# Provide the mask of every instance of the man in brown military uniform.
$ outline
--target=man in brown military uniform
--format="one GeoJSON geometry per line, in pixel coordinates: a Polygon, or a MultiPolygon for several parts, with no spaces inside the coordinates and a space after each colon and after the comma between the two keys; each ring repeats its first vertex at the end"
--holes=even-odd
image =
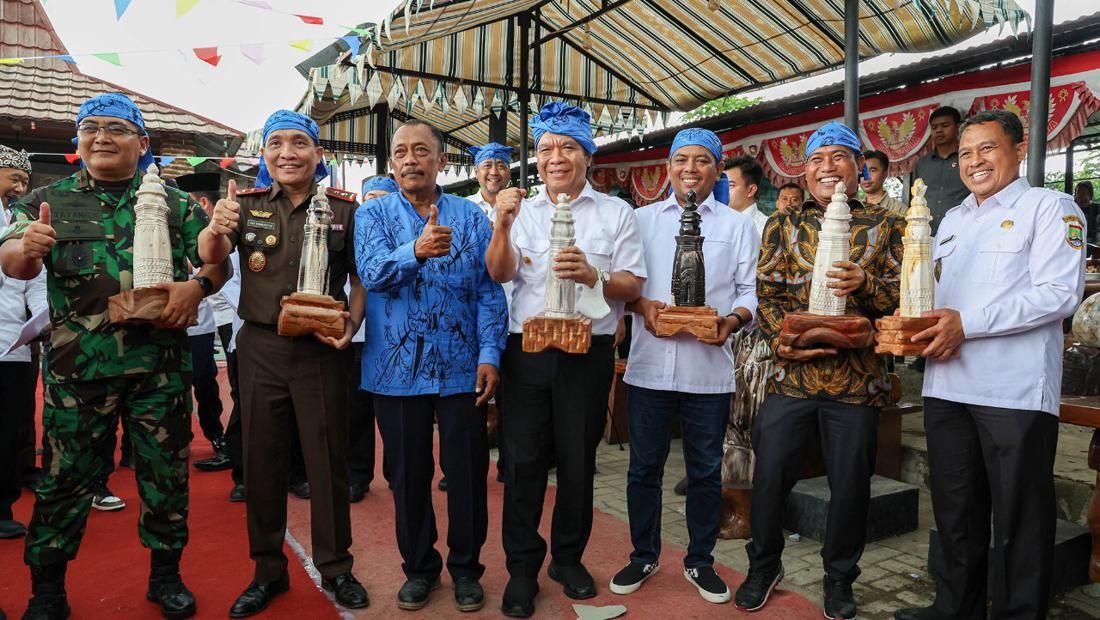
{"type": "Polygon", "coordinates": [[[235,247],[239,250],[242,277],[239,316],[245,323],[238,335],[237,348],[243,424],[245,484],[250,555],[256,564],[254,579],[230,609],[230,617],[246,617],[262,611],[273,597],[288,590],[287,559],[282,549],[285,534],[289,428],[296,422],[311,488],[312,561],[323,578],[322,584],[344,607],[359,608],[369,605],[367,593],[352,574],[350,521],[345,457],[347,346],[363,317],[364,296],[356,274],[351,238],[356,205],[355,194],[329,188],[326,193],[333,215],[329,240],[328,293],[339,301],[347,301],[342,288],[349,275],[352,282],[350,311],[342,338],[279,336],[276,331],[281,298],[296,291],[307,210],[317,189],[317,181],[327,176],[316,123],[300,114],[280,109],[269,118],[263,130],[263,158],[255,189],[238,193],[231,181],[228,198],[217,202],[211,222],[200,237],[200,255],[211,258],[227,256],[235,247]]]}

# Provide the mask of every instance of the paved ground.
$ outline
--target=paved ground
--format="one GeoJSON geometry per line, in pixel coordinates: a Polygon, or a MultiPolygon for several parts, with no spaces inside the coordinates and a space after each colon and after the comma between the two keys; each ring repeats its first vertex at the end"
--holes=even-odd
{"type": "MultiPolygon", "coordinates": [[[[921,491],[919,525],[915,532],[868,545],[861,563],[862,575],[854,586],[862,618],[879,619],[892,618],[892,611],[900,607],[928,605],[933,597],[933,584],[926,567],[928,529],[933,523],[929,493],[921,491]]],[[[617,445],[601,444],[597,457],[598,469],[595,485],[595,507],[622,520],[627,520],[625,484],[629,455],[628,448],[620,451],[617,445]]],[[[822,546],[813,540],[789,540],[784,556],[786,576],[782,587],[799,592],[820,606],[823,573],[819,554],[822,546]]],[[[684,518],[685,499],[672,493],[674,485],[685,474],[680,441],[674,440],[664,479],[664,509],[662,535],[664,540],[686,547],[688,541],[684,518]]],[[[1074,590],[1054,601],[1050,613],[1052,618],[1100,618],[1100,583],[1074,590]]],[[[720,540],[714,553],[719,562],[742,573],[747,571],[747,559],[742,540],[720,540]]],[[[627,560],[629,549],[623,549],[623,562],[627,560]]]]}

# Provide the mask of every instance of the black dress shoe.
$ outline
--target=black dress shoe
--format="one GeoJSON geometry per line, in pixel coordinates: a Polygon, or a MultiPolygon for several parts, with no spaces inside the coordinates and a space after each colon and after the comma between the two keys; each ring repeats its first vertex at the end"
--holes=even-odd
{"type": "Polygon", "coordinates": [[[540,589],[536,579],[513,576],[508,582],[502,598],[501,612],[506,616],[511,617],[524,618],[531,617],[535,611],[534,599],[540,589]]]}
{"type": "Polygon", "coordinates": [[[446,477],[442,477],[439,481],[437,485],[438,490],[443,491],[447,491],[447,481],[446,477]]]}
{"type": "Polygon", "coordinates": [[[236,483],[229,494],[229,502],[243,502],[246,500],[245,487],[243,483],[236,483]]]}
{"type": "Polygon", "coordinates": [[[456,606],[459,611],[464,612],[471,612],[480,610],[484,604],[484,591],[478,580],[470,577],[458,577],[454,583],[455,589],[454,593],[456,606]]]}
{"type": "Polygon", "coordinates": [[[196,611],[195,597],[183,583],[178,573],[173,576],[161,577],[151,576],[147,593],[147,599],[159,605],[163,617],[173,620],[188,618],[195,615],[196,611]]]}
{"type": "Polygon", "coordinates": [[[440,581],[437,576],[431,579],[419,577],[414,577],[406,581],[399,591],[397,596],[399,608],[412,611],[421,609],[427,605],[431,591],[440,587],[440,581]]]}
{"type": "Polygon", "coordinates": [[[352,483],[349,487],[349,503],[357,503],[363,500],[366,494],[369,493],[369,484],[364,485],[357,483],[352,483]]]}
{"type": "Polygon", "coordinates": [[[905,608],[897,610],[894,615],[895,620],[950,620],[953,616],[944,613],[933,607],[926,607],[924,608],[905,608]]]}
{"type": "Polygon", "coordinates": [[[337,602],[344,607],[353,609],[364,608],[369,605],[369,598],[365,589],[356,579],[352,573],[348,572],[329,579],[322,580],[322,588],[327,591],[332,592],[337,602]]]}
{"type": "Polygon", "coordinates": [[[287,592],[289,588],[289,576],[284,574],[281,578],[271,582],[261,584],[253,581],[235,601],[229,613],[230,617],[239,618],[255,615],[267,607],[270,602],[278,595],[287,592]]]}
{"type": "Polygon", "coordinates": [[[851,619],[856,617],[857,609],[852,588],[851,582],[846,580],[833,578],[825,576],[823,582],[824,606],[824,616],[831,619],[851,619]]]}
{"type": "Polygon", "coordinates": [[[228,455],[223,452],[218,452],[213,457],[206,459],[194,461],[193,465],[197,470],[209,472],[216,471],[220,471],[233,468],[232,462],[228,455]]]}
{"type": "Polygon", "coordinates": [[[20,522],[13,520],[0,520],[0,539],[11,539],[20,538],[26,535],[26,529],[20,522]]]}
{"type": "Polygon", "coordinates": [[[555,581],[562,584],[564,593],[570,598],[577,600],[591,599],[597,595],[595,584],[591,576],[582,564],[568,565],[559,565],[552,560],[548,569],[548,576],[555,581]]]}
{"type": "Polygon", "coordinates": [[[299,499],[310,499],[310,487],[309,482],[300,482],[289,485],[289,492],[299,499]]]}
{"type": "Polygon", "coordinates": [[[680,496],[686,496],[689,483],[689,479],[686,476],[676,484],[674,488],[674,494],[680,496]]]}

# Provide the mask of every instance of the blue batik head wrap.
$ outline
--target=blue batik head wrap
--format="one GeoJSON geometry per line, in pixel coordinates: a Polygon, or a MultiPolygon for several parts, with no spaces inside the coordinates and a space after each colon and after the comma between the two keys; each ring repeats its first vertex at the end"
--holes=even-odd
{"type": "MultiPolygon", "coordinates": [[[[90,98],[82,104],[78,111],[75,123],[77,127],[88,116],[98,116],[116,118],[129,122],[137,126],[143,137],[148,137],[141,111],[131,99],[122,93],[107,93],[90,98]]],[[[138,169],[143,173],[154,160],[150,146],[140,157],[138,163],[138,169]]],[[[72,140],[73,144],[77,144],[78,140],[75,136],[72,140]]],[[[80,160],[81,167],[85,166],[84,161],[80,160]]]]}
{"type": "Polygon", "coordinates": [[[399,186],[393,179],[385,175],[378,175],[365,180],[362,186],[362,191],[364,196],[371,191],[385,191],[391,193],[399,191],[399,186]]]}
{"type": "MultiPolygon", "coordinates": [[[[288,110],[282,109],[277,111],[270,115],[263,126],[262,135],[262,143],[266,144],[269,135],[275,131],[288,129],[299,130],[309,135],[315,144],[319,145],[320,141],[319,135],[320,131],[317,123],[307,116],[288,110]]],[[[270,187],[273,180],[267,168],[265,159],[261,157],[255,187],[261,188],[270,187]]],[[[317,164],[314,176],[315,181],[319,181],[331,174],[323,158],[317,164]]]]}
{"type": "MultiPolygon", "coordinates": [[[[722,160],[722,147],[721,142],[717,135],[712,131],[700,128],[689,128],[680,131],[675,137],[669,151],[669,160],[681,148],[688,146],[704,146],[714,157],[716,164],[722,160]]],[[[716,202],[729,205],[729,179],[723,172],[716,181],[712,193],[716,202]]],[[[670,195],[673,189],[670,187],[670,195]]],[[[699,200],[705,200],[704,196],[699,200]]]]}
{"type": "MultiPolygon", "coordinates": [[[[808,139],[805,154],[807,161],[812,152],[822,147],[838,145],[850,148],[858,158],[861,154],[861,143],[856,133],[847,126],[838,121],[830,121],[815,131],[808,139]]],[[[869,173],[865,164],[859,174],[860,179],[869,178],[869,173]]]]}
{"type": "Polygon", "coordinates": [[[480,147],[469,147],[469,152],[474,155],[474,163],[475,167],[479,165],[483,162],[490,159],[495,159],[503,161],[506,165],[511,163],[512,159],[513,147],[507,146],[495,142],[491,142],[480,147]]]}
{"type": "Polygon", "coordinates": [[[577,106],[560,102],[550,102],[544,106],[536,116],[530,120],[529,125],[533,133],[534,143],[537,147],[539,141],[545,133],[551,133],[567,136],[576,140],[589,155],[595,154],[597,147],[593,140],[590,122],[590,115],[577,106]]]}

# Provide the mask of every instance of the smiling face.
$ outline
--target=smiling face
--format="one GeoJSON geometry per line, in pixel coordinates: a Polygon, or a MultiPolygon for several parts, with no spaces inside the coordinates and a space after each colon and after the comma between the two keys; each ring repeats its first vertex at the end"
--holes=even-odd
{"type": "Polygon", "coordinates": [[[295,129],[282,129],[270,132],[261,150],[268,170],[274,180],[284,187],[295,188],[307,187],[313,183],[316,169],[325,151],[313,141],[309,134],[295,129]]]}
{"type": "Polygon", "coordinates": [[[81,120],[77,130],[77,150],[93,179],[107,181],[118,181],[133,177],[137,170],[137,164],[141,156],[149,147],[149,137],[140,135],[140,130],[134,123],[113,117],[87,116],[81,120]]]}
{"type": "Polygon", "coordinates": [[[979,205],[986,199],[999,192],[1018,178],[1020,163],[1026,158],[1027,142],[1014,143],[1010,136],[999,123],[990,121],[967,126],[961,137],[959,152],[959,163],[960,173],[963,183],[974,195],[979,205]]]}
{"type": "Polygon", "coordinates": [[[855,196],[858,172],[864,166],[864,159],[861,155],[857,157],[851,148],[839,145],[830,145],[818,148],[811,153],[806,164],[806,178],[808,191],[818,204],[825,206],[831,201],[837,183],[843,181],[848,198],[855,196]]]}
{"type": "Polygon", "coordinates": [[[788,187],[780,190],[776,200],[776,210],[792,208],[802,204],[804,198],[804,194],[800,188],[788,187]]]}
{"type": "Polygon", "coordinates": [[[475,168],[475,175],[482,192],[488,196],[494,196],[507,186],[510,179],[510,172],[509,165],[501,159],[491,158],[481,162],[475,168]]]}
{"type": "Polygon", "coordinates": [[[540,179],[545,183],[549,196],[554,197],[561,193],[565,193],[574,198],[582,191],[586,182],[587,170],[592,160],[581,145],[572,137],[547,132],[540,139],[536,147],[537,167],[540,179]]]}
{"type": "Polygon", "coordinates": [[[722,173],[724,162],[715,162],[713,154],[705,147],[697,145],[689,145],[677,149],[670,159],[667,165],[669,177],[676,199],[682,205],[687,203],[687,195],[689,191],[696,191],[696,202],[702,203],[711,193],[718,176],[722,173]]]}
{"type": "Polygon", "coordinates": [[[23,196],[27,192],[30,179],[29,175],[22,169],[14,168],[0,168],[0,204],[9,205],[23,196]]]}
{"type": "Polygon", "coordinates": [[[414,195],[435,191],[437,177],[444,169],[447,159],[446,154],[441,152],[441,147],[430,126],[423,124],[404,125],[395,132],[392,140],[390,164],[395,179],[405,194],[414,195]]]}

